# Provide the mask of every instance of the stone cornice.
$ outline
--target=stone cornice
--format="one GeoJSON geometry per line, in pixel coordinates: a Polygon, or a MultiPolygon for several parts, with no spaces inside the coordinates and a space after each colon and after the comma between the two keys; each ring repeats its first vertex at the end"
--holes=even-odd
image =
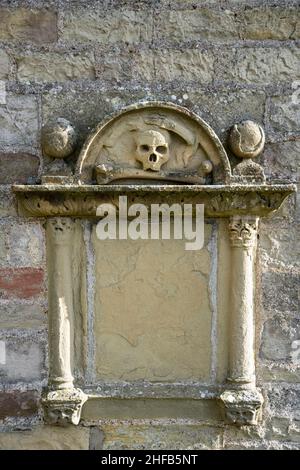
{"type": "Polygon", "coordinates": [[[236,215],[266,216],[277,210],[288,196],[296,191],[295,184],[249,185],[169,185],[165,184],[161,185],[122,184],[108,185],[50,184],[46,185],[14,185],[13,190],[17,197],[19,214],[24,216],[43,217],[80,217],[91,218],[96,217],[96,209],[100,203],[111,203],[118,207],[118,196],[123,195],[128,196],[128,203],[142,203],[148,206],[155,203],[205,204],[205,217],[230,217],[236,215]]]}

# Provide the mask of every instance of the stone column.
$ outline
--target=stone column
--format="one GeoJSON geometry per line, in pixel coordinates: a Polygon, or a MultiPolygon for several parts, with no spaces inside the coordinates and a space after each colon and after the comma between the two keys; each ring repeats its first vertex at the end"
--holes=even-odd
{"type": "Polygon", "coordinates": [[[231,247],[231,287],[230,310],[229,345],[229,359],[228,388],[222,393],[221,398],[227,420],[239,424],[256,424],[263,400],[261,394],[255,387],[254,329],[254,275],[258,222],[258,217],[236,216],[229,220],[229,232],[231,247]]]}
{"type": "Polygon", "coordinates": [[[49,316],[49,387],[55,389],[67,389],[73,387],[73,378],[71,368],[71,345],[73,341],[73,311],[71,257],[72,257],[72,239],[74,223],[71,219],[67,218],[48,219],[47,223],[47,253],[48,275],[48,294],[49,316]]]}
{"type": "Polygon", "coordinates": [[[254,309],[253,305],[254,289],[254,266],[257,235],[257,218],[250,219],[248,218],[231,218],[229,225],[229,231],[232,250],[231,258],[232,262],[231,281],[230,326],[230,345],[229,368],[229,375],[228,380],[235,384],[255,384],[254,351],[254,309]]]}
{"type": "Polygon", "coordinates": [[[86,398],[81,390],[74,388],[72,369],[72,351],[74,339],[74,319],[72,279],[72,259],[74,223],[71,218],[49,218],[46,227],[48,278],[48,300],[49,308],[48,312],[49,324],[49,380],[47,392],[43,397],[43,402],[46,421],[52,424],[62,424],[70,422],[78,425],[82,406],[86,398]]]}

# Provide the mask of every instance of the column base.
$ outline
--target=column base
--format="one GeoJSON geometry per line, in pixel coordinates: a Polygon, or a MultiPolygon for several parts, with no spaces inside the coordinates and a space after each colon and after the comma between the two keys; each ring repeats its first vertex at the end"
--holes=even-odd
{"type": "Polygon", "coordinates": [[[88,397],[80,389],[72,388],[66,389],[49,390],[42,396],[42,403],[44,411],[44,419],[47,424],[58,425],[64,426],[69,424],[78,425],[81,417],[82,406],[86,401],[88,397]]]}
{"type": "Polygon", "coordinates": [[[264,400],[262,395],[258,389],[240,390],[233,389],[231,390],[226,390],[220,395],[220,400],[224,415],[224,418],[227,423],[234,424],[239,426],[248,425],[256,425],[261,416],[261,411],[264,400]]]}

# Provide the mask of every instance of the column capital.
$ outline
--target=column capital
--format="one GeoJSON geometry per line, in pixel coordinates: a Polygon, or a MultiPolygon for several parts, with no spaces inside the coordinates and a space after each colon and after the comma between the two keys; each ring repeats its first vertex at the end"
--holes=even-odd
{"type": "Polygon", "coordinates": [[[231,245],[233,247],[237,247],[246,248],[251,247],[256,245],[258,229],[258,217],[246,216],[232,216],[229,221],[229,233],[231,245]]]}
{"type": "Polygon", "coordinates": [[[53,244],[63,245],[68,244],[70,240],[70,236],[72,235],[75,225],[75,221],[68,217],[55,217],[47,219],[47,233],[51,238],[53,244]]]}

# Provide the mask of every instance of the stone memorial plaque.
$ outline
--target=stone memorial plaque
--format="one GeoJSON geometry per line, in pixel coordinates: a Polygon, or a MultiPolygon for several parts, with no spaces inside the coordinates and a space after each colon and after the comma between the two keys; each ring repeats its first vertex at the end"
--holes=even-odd
{"type": "Polygon", "coordinates": [[[185,251],[185,240],[98,240],[94,233],[95,267],[95,312],[94,316],[95,334],[95,369],[97,380],[119,380],[130,381],[143,380],[158,382],[165,382],[187,380],[199,380],[205,382],[210,381],[211,343],[211,327],[212,317],[209,284],[211,269],[209,245],[211,238],[211,225],[205,224],[205,246],[199,251],[185,251]]]}
{"type": "MultiPolygon", "coordinates": [[[[49,379],[43,398],[45,421],[53,424],[84,423],[91,425],[101,419],[174,418],[222,421],[240,425],[257,423],[262,413],[263,396],[255,382],[255,289],[256,249],[260,218],[274,213],[295,189],[293,184],[277,184],[267,181],[262,167],[253,160],[264,148],[264,131],[258,124],[248,121],[236,124],[230,132],[229,145],[235,157],[232,162],[219,139],[207,123],[187,109],[170,103],[147,102],[136,104],[104,120],[91,133],[82,148],[74,172],[64,160],[76,149],[76,133],[68,121],[61,119],[44,127],[42,138],[43,151],[54,160],[42,177],[42,185],[14,185],[20,215],[46,218],[49,307],[49,379]],[[203,244],[196,249],[185,231],[186,237],[139,237],[135,217],[152,209],[153,205],[176,206],[182,216],[188,206],[190,219],[203,215],[203,244]],[[128,218],[122,213],[124,197],[128,206],[128,218]],[[125,218],[129,225],[125,232],[122,224],[125,218]],[[103,235],[105,225],[110,236],[103,235]]],[[[143,218],[144,228],[150,221],[143,218]]]]}

